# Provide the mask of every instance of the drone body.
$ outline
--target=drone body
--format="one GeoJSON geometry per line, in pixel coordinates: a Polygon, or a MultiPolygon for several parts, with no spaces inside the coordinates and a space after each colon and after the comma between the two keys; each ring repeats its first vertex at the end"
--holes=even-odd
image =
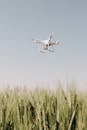
{"type": "Polygon", "coordinates": [[[52,37],[52,35],[49,35],[51,36],[47,39],[49,40],[38,40],[32,39],[33,43],[40,44],[41,46],[40,52],[46,52],[47,51],[54,52],[54,50],[53,46],[56,45],[60,44],[59,40],[58,42],[53,40],[52,37]],[[52,48],[52,49],[49,48],[53,47],[52,48]]]}

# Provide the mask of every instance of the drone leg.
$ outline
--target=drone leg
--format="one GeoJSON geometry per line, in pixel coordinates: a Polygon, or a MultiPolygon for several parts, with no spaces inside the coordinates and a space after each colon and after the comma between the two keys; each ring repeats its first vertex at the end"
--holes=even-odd
{"type": "Polygon", "coordinates": [[[54,51],[54,47],[52,45],[52,47],[54,51]]]}
{"type": "Polygon", "coordinates": [[[50,52],[54,52],[54,50],[49,50],[51,49],[47,50],[50,52]]]}
{"type": "Polygon", "coordinates": [[[43,46],[41,44],[40,49],[41,54],[42,53],[46,53],[43,51],[43,46]]]}
{"type": "Polygon", "coordinates": [[[50,52],[54,52],[54,47],[52,46],[53,49],[49,49],[50,52]]]}
{"type": "Polygon", "coordinates": [[[46,53],[44,51],[40,50],[41,53],[46,53]]]}
{"type": "Polygon", "coordinates": [[[39,49],[41,52],[42,48],[42,44],[39,49]]]}

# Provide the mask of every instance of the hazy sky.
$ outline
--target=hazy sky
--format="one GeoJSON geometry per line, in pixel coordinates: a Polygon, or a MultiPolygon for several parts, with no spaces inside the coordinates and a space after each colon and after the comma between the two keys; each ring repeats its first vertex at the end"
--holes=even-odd
{"type": "Polygon", "coordinates": [[[74,79],[78,82],[81,83],[87,83],[87,1],[85,0],[12,0],[1,0],[0,3],[0,82],[1,86],[5,84],[31,85],[43,83],[41,84],[48,84],[55,83],[58,79],[62,81],[64,81],[74,79]],[[48,37],[51,32],[56,40],[60,40],[63,44],[55,47],[55,53],[49,53],[43,54],[39,52],[39,50],[38,46],[34,45],[32,42],[32,38],[45,39],[49,38],[48,37]]]}

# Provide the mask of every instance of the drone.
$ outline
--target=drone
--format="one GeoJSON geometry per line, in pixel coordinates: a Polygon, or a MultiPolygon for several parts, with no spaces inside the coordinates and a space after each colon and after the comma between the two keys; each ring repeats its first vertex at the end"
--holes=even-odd
{"type": "Polygon", "coordinates": [[[51,34],[47,40],[40,40],[32,39],[32,42],[40,45],[40,52],[45,53],[46,51],[53,52],[54,52],[54,45],[59,45],[60,43],[60,41],[57,41],[53,40],[53,36],[51,34]]]}

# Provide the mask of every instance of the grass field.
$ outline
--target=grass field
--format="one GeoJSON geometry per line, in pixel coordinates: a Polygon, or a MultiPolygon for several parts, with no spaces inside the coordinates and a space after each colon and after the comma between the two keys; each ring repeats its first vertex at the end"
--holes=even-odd
{"type": "Polygon", "coordinates": [[[20,89],[17,87],[13,89],[8,88],[3,91],[0,92],[0,130],[87,130],[87,92],[78,92],[75,87],[69,86],[69,88],[64,91],[61,85],[54,89],[56,90],[44,89],[38,88],[32,91],[25,88],[20,89]]]}

